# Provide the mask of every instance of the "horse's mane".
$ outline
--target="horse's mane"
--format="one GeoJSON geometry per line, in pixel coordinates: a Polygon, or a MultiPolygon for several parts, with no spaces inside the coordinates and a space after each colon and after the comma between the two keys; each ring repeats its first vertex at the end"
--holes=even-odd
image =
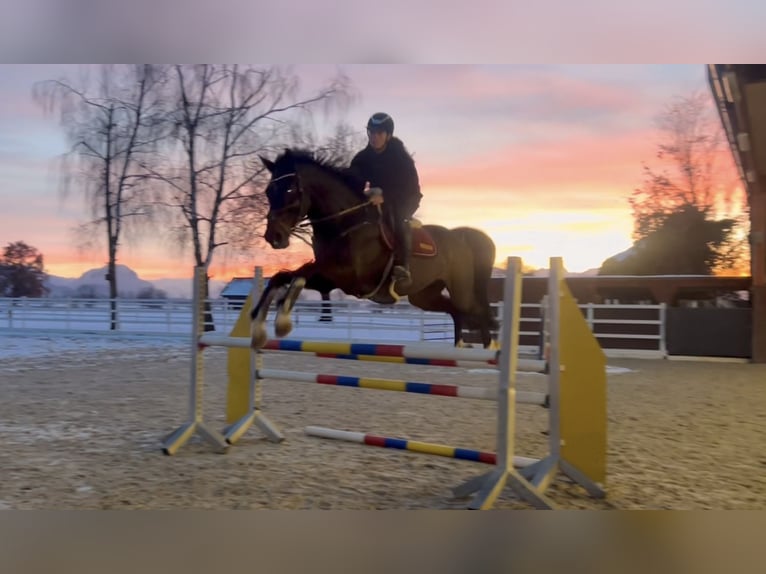
{"type": "Polygon", "coordinates": [[[282,162],[291,162],[294,164],[309,164],[317,167],[329,174],[339,179],[355,193],[360,197],[364,197],[364,190],[365,182],[353,172],[349,170],[348,166],[343,164],[341,160],[324,151],[313,151],[301,148],[288,148],[274,161],[278,165],[282,162]]]}

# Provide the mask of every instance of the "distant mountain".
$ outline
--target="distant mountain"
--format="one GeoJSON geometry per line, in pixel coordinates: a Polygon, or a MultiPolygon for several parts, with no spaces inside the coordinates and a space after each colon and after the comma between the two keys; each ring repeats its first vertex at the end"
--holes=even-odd
{"type": "MultiPolygon", "coordinates": [[[[109,285],[105,277],[109,267],[105,266],[101,268],[92,269],[84,273],[78,278],[66,278],[49,275],[47,283],[53,297],[79,296],[84,297],[109,297],[109,285]]],[[[151,282],[140,279],[134,271],[125,265],[117,265],[116,269],[118,292],[118,296],[128,298],[134,298],[142,291],[155,286],[151,282]]]]}
{"type": "MultiPolygon", "coordinates": [[[[151,281],[154,286],[166,292],[169,298],[192,298],[192,282],[191,278],[175,279],[171,277],[166,279],[159,279],[151,281]]],[[[221,292],[229,281],[211,280],[209,283],[210,294],[211,298],[218,298],[221,292]]]]}
{"type": "MultiPolygon", "coordinates": [[[[163,291],[169,299],[190,299],[192,295],[192,278],[166,278],[149,281],[140,278],[136,272],[124,265],[117,265],[118,295],[124,298],[136,298],[140,292],[150,288],[154,288],[163,291]]],[[[46,284],[50,290],[50,297],[108,297],[109,287],[105,277],[108,267],[104,266],[84,272],[79,278],[68,278],[49,275],[46,284]]],[[[210,280],[210,298],[218,298],[229,280],[210,280]]],[[[590,269],[581,273],[566,272],[565,276],[596,276],[599,269],[590,269]]],[[[302,293],[304,299],[320,299],[319,293],[307,290],[302,293]]],[[[532,272],[531,276],[546,277],[550,274],[548,269],[539,269],[532,272]]],[[[333,300],[352,298],[335,289],[331,296],[333,300]]],[[[492,273],[492,277],[504,277],[505,269],[494,267],[492,273]]]]}
{"type": "MultiPolygon", "coordinates": [[[[165,292],[168,298],[190,299],[192,295],[192,279],[162,279],[151,281],[141,279],[136,272],[124,265],[117,264],[117,278],[118,296],[125,298],[136,298],[140,292],[150,288],[158,289],[165,292]]],[[[50,297],[109,297],[109,286],[105,276],[109,267],[105,266],[87,271],[78,278],[66,278],[52,275],[48,276],[46,284],[50,290],[50,297]]],[[[211,298],[218,297],[226,282],[213,280],[210,284],[211,298]]]]}

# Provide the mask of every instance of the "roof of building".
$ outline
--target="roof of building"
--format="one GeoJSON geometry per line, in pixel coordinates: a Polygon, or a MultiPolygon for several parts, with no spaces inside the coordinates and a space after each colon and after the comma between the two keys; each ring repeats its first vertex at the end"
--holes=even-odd
{"type": "Polygon", "coordinates": [[[245,298],[249,295],[253,285],[253,277],[233,277],[221,292],[220,296],[226,298],[245,298]]]}

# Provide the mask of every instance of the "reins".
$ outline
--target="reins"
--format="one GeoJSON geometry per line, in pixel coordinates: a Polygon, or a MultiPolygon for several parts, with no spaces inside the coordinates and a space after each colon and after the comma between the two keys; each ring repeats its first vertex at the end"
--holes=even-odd
{"type": "Polygon", "coordinates": [[[327,221],[338,218],[361,209],[373,203],[369,200],[364,202],[343,210],[339,212],[322,217],[318,219],[307,219],[309,220],[299,224],[297,227],[306,227],[317,223],[321,223],[327,221]]]}

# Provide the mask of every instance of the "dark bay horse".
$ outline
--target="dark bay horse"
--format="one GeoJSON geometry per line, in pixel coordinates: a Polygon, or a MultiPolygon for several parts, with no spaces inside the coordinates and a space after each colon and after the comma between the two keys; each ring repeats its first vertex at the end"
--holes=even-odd
{"type": "Polygon", "coordinates": [[[269,206],[265,239],[275,250],[288,247],[291,235],[307,226],[311,227],[315,260],[292,271],[281,271],[273,276],[251,313],[251,344],[254,349],[263,348],[267,339],[265,321],[271,302],[278,296],[275,335],[283,338],[292,328],[290,313],[302,288],[322,291],[337,287],[347,294],[385,304],[395,303],[400,296],[407,296],[411,304],[424,310],[448,313],[454,321],[454,346],[462,346],[462,327],[478,331],[485,348],[495,345],[490,332],[497,327],[488,299],[488,287],[495,258],[495,246],[491,238],[479,230],[467,227],[449,229],[435,224],[413,229],[413,245],[411,263],[412,284],[398,291],[390,275],[393,261],[392,238],[378,208],[370,203],[364,193],[364,182],[358,180],[343,168],[303,150],[288,149],[274,161],[259,158],[272,175],[266,190],[269,206]]]}

